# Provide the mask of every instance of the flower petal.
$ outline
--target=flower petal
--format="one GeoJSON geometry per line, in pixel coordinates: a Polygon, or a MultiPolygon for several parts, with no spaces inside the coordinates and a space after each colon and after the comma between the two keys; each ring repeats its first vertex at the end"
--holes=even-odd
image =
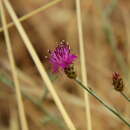
{"type": "Polygon", "coordinates": [[[50,51],[50,56],[51,54],[50,58],[50,62],[53,66],[53,71],[56,72],[58,71],[59,67],[64,68],[62,69],[69,67],[69,64],[70,66],[77,57],[76,55],[70,53],[70,49],[69,45],[65,42],[62,42],[59,44],[58,45],[53,51],[50,51]]]}

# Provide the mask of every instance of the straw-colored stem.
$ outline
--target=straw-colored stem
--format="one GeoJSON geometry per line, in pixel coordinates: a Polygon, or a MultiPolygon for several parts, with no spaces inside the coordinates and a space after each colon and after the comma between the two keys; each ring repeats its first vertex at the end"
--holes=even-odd
{"type": "MultiPolygon", "coordinates": [[[[75,97],[75,96],[62,91],[63,90],[58,90],[58,94],[59,92],[64,98],[65,96],[64,100],[68,102],[66,103],[70,103],[72,105],[73,103],[74,107],[79,107],[83,108],[85,107],[84,102],[84,101],[78,97],[75,97]]],[[[22,95],[24,96],[41,111],[48,116],[50,115],[50,119],[52,115],[47,111],[47,113],[42,110],[42,108],[45,109],[42,104],[43,100],[42,103],[40,100],[36,100],[35,96],[34,98],[30,98],[32,97],[28,95],[31,95],[31,93],[23,88],[22,89],[22,95]],[[38,105],[41,104],[40,106],[38,105]],[[32,99],[34,100],[31,100],[32,99]]],[[[14,89],[12,80],[10,80],[10,77],[9,79],[8,74],[1,74],[3,69],[1,70],[0,71],[0,82],[5,83],[3,84],[7,84],[6,86],[11,88],[14,89]]],[[[103,114],[109,117],[110,118],[114,117],[113,116],[109,111],[102,111],[103,107],[104,106],[98,106],[98,109],[96,104],[96,107],[95,104],[92,107],[91,105],[92,109],[94,109],[96,112],[100,112],[98,113],[103,114]]],[[[33,81],[35,80],[31,79],[32,80],[27,83],[29,84],[27,85],[32,86],[32,85],[32,81],[34,85],[33,86],[37,86],[33,81]]],[[[27,76],[24,77],[20,77],[24,75],[18,75],[20,80],[21,78],[24,79],[26,77],[27,79],[28,75],[24,74],[27,76]]],[[[53,118],[57,119],[55,120],[60,120],[57,117],[53,117],[52,119],[53,121],[53,118]]],[[[118,118],[115,119],[118,120],[118,118]]],[[[19,71],[20,73],[20,70],[19,71]]]]}
{"type": "MultiPolygon", "coordinates": [[[[37,9],[36,9],[33,11],[25,15],[20,18],[19,19],[20,22],[22,22],[26,20],[39,13],[49,8],[50,7],[51,7],[61,1],[63,0],[52,0],[54,1],[50,2],[47,4],[37,9]]],[[[7,23],[7,28],[13,27],[14,25],[14,23],[12,22],[8,24],[7,23]]],[[[4,31],[3,30],[2,26],[0,29],[0,32],[4,31]]]]}
{"type": "MultiPolygon", "coordinates": [[[[126,46],[127,56],[127,62],[129,71],[128,74],[128,82],[130,86],[130,68],[129,70],[130,66],[130,52],[129,54],[130,46],[130,29],[129,16],[129,11],[125,9],[121,8],[119,9],[121,10],[123,15],[122,15],[124,19],[126,34],[126,39],[127,37],[126,42],[128,43],[124,46],[126,46]]],[[[130,93],[130,91],[128,88],[128,93],[130,93]]]]}
{"type": "Polygon", "coordinates": [[[11,44],[8,31],[7,29],[6,18],[5,20],[5,15],[2,2],[0,4],[1,17],[4,31],[5,39],[7,47],[7,51],[9,59],[11,66],[12,73],[15,86],[16,94],[17,101],[19,114],[21,125],[22,130],[28,130],[28,128],[27,121],[25,116],[24,107],[21,94],[20,87],[17,74],[15,64],[14,58],[13,56],[11,44]]]}
{"type": "Polygon", "coordinates": [[[67,125],[70,130],[76,130],[76,129],[70,118],[65,109],[62,103],[53,86],[47,74],[47,73],[44,68],[34,48],[31,43],[31,42],[26,33],[24,29],[18,19],[15,12],[12,7],[9,1],[8,0],[4,0],[5,7],[7,8],[8,12],[17,28],[23,40],[25,45],[31,56],[40,74],[52,96],[57,106],[63,117],[63,118],[65,121],[67,125]]]}
{"type": "MultiPolygon", "coordinates": [[[[38,99],[40,98],[38,98],[33,96],[29,96],[32,94],[29,92],[28,92],[23,88],[21,88],[21,93],[23,97],[24,97],[28,100],[40,110],[44,115],[48,116],[51,121],[52,121],[57,125],[63,128],[63,129],[67,127],[64,125],[63,124],[63,120],[62,120],[59,118],[53,115],[48,111],[45,109],[42,103],[44,102],[38,99]],[[60,121],[61,124],[59,124],[60,121]]],[[[14,89],[14,85],[12,81],[13,80],[8,79],[5,75],[1,75],[3,76],[0,76],[0,81],[8,85],[5,85],[10,88],[14,89]]],[[[10,130],[16,130],[14,129],[12,127],[14,127],[12,125],[14,124],[11,124],[11,126],[12,129],[10,130]]],[[[22,75],[18,75],[19,79],[21,76],[22,75]]],[[[27,75],[26,77],[28,77],[27,75]]]]}
{"type": "MultiPolygon", "coordinates": [[[[85,61],[85,57],[84,46],[83,35],[82,24],[81,15],[80,0],[76,0],[76,5],[77,17],[78,33],[79,37],[80,53],[80,57],[81,69],[82,81],[85,85],[86,87],[87,85],[87,71],[85,61]]],[[[87,126],[87,130],[92,130],[92,123],[91,119],[90,104],[88,94],[84,91],[85,102],[86,108],[85,106],[86,110],[86,116],[87,124],[86,122],[87,126]]]]}
{"type": "Polygon", "coordinates": [[[14,109],[12,109],[12,104],[10,107],[10,125],[9,129],[12,130],[20,130],[17,116],[17,111],[14,109]]]}
{"type": "MultiPolygon", "coordinates": [[[[122,15],[124,22],[125,26],[123,27],[125,27],[126,35],[126,44],[124,44],[126,48],[125,47],[127,54],[127,58],[126,56],[127,60],[128,72],[127,83],[128,81],[128,86],[130,86],[130,52],[129,54],[130,48],[130,30],[129,15],[129,11],[125,8],[120,7],[121,13],[122,11],[122,15]]],[[[130,109],[130,105],[127,104],[126,108],[125,109],[125,113],[124,111],[125,115],[129,115],[130,114],[129,107],[130,109]]],[[[127,130],[127,129],[125,126],[121,129],[123,130],[127,130]]],[[[129,94],[130,94],[130,90],[128,87],[127,92],[129,94]]]]}

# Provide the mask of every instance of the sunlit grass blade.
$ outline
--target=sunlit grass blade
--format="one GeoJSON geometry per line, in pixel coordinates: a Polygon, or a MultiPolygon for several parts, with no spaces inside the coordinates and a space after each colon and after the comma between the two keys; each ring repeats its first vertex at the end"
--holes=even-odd
{"type": "Polygon", "coordinates": [[[44,67],[41,62],[35,50],[32,45],[30,40],[27,35],[24,29],[18,19],[15,12],[14,11],[9,1],[7,0],[5,1],[4,2],[6,9],[7,7],[8,12],[17,28],[23,40],[25,45],[33,60],[43,80],[48,88],[48,89],[50,92],[58,108],[61,113],[63,118],[65,121],[67,125],[70,130],[76,130],[76,129],[70,118],[65,109],[60,99],[51,82],[48,76],[46,71],[45,71],[44,67]]]}
{"type": "MultiPolygon", "coordinates": [[[[56,4],[61,1],[63,0],[52,0],[54,1],[50,2],[47,4],[39,8],[34,10],[35,11],[32,11],[29,13],[25,15],[20,18],[19,19],[20,22],[22,22],[28,19],[37,14],[38,14],[43,11],[49,8],[50,7],[54,6],[56,4]]],[[[14,23],[12,22],[8,24],[7,23],[7,28],[10,28],[14,26],[14,23]]],[[[2,26],[0,29],[0,32],[4,31],[3,30],[2,26]]]]}
{"type": "Polygon", "coordinates": [[[4,11],[3,7],[3,3],[1,1],[0,5],[0,9],[2,22],[4,31],[6,45],[7,47],[7,51],[11,67],[12,74],[14,82],[16,92],[16,96],[18,107],[19,114],[21,125],[22,130],[28,130],[28,128],[27,121],[25,116],[24,107],[22,99],[21,91],[20,90],[20,86],[16,70],[15,63],[15,62],[12,51],[11,42],[9,36],[9,34],[7,28],[6,20],[4,11]]]}
{"type": "MultiPolygon", "coordinates": [[[[81,13],[80,4],[80,0],[76,0],[76,6],[77,20],[78,24],[77,22],[78,29],[79,41],[80,51],[80,55],[81,71],[82,81],[86,86],[88,85],[87,80],[87,70],[85,60],[85,53],[84,48],[83,33],[82,26],[81,13]]],[[[86,108],[85,107],[86,111],[86,118],[87,130],[92,130],[92,125],[91,116],[90,107],[90,103],[88,94],[84,91],[84,93],[86,108]]]]}

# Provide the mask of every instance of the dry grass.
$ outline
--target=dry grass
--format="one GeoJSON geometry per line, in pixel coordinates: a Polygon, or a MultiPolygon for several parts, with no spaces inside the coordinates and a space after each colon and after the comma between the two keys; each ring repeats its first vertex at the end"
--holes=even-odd
{"type": "Polygon", "coordinates": [[[22,26],[17,17],[14,10],[13,9],[10,3],[8,2],[10,1],[4,1],[5,7],[7,8],[8,12],[17,28],[25,44],[25,45],[31,56],[40,74],[48,89],[52,95],[53,98],[57,106],[63,117],[63,118],[65,121],[69,129],[73,130],[77,130],[76,129],[70,118],[67,113],[63,105],[54,88],[47,74],[47,73],[44,68],[38,57],[38,56],[34,48],[33,47],[31,42],[23,27],[22,26]]]}
{"type": "Polygon", "coordinates": [[[20,86],[17,73],[15,65],[14,57],[12,51],[11,43],[9,35],[7,28],[6,18],[3,6],[3,4],[1,1],[0,6],[1,16],[3,27],[5,39],[6,44],[7,48],[7,51],[10,63],[12,73],[15,89],[16,93],[16,97],[17,101],[19,114],[21,126],[22,130],[28,130],[27,120],[26,119],[25,114],[24,107],[22,99],[22,95],[21,93],[20,86]]]}
{"type": "MultiPolygon", "coordinates": [[[[79,42],[80,58],[81,71],[81,75],[82,83],[86,85],[86,87],[88,87],[87,78],[87,72],[86,65],[85,61],[86,63],[85,55],[85,51],[84,47],[85,48],[83,36],[82,18],[81,14],[83,13],[81,13],[80,0],[76,0],[76,5],[77,21],[78,30],[79,42]]],[[[88,93],[87,94],[85,90],[84,92],[85,105],[86,109],[85,107],[86,111],[86,120],[87,130],[92,130],[92,123],[91,118],[90,103],[88,93]]]]}
{"type": "MultiPolygon", "coordinates": [[[[52,1],[50,0],[46,1],[40,0],[36,1],[32,0],[27,1],[21,0],[9,0],[19,18],[19,20],[15,18],[11,24],[12,28],[8,28],[11,40],[11,43],[19,79],[21,89],[24,97],[23,99],[25,112],[26,112],[28,125],[30,130],[53,130],[72,129],[75,127],[79,130],[86,130],[86,106],[84,103],[84,97],[82,91],[76,86],[74,82],[70,80],[62,73],[52,74],[50,66],[44,57],[48,55],[47,50],[56,46],[56,42],[64,39],[69,42],[73,52],[77,54],[80,58],[81,52],[80,54],[78,35],[76,11],[75,1],[69,1],[71,0],[63,1],[58,0],[52,1]],[[26,31],[31,43],[36,51],[36,57],[32,60],[29,54],[35,53],[28,49],[24,46],[23,39],[20,35],[24,35],[23,32],[19,35],[17,29],[13,26],[17,20],[17,23],[22,22],[22,25],[26,31]],[[48,84],[54,89],[54,92],[48,88],[49,92],[45,90],[48,84]],[[49,78],[47,76],[44,72],[43,65],[47,71],[49,78]],[[64,106],[57,105],[62,102],[64,106]],[[54,97],[55,93],[60,96],[54,97]],[[36,68],[41,64],[40,65],[39,69],[36,68]],[[37,67],[34,64],[35,63],[37,67]]],[[[87,67],[87,77],[88,81],[87,84],[91,85],[97,92],[100,95],[109,103],[128,118],[130,106],[126,100],[113,90],[112,85],[111,76],[113,71],[119,71],[124,76],[126,85],[125,92],[129,95],[129,66],[130,61],[129,54],[129,37],[130,23],[128,22],[130,18],[129,14],[130,10],[130,2],[121,0],[119,1],[114,0],[110,1],[102,0],[98,0],[90,1],[82,0],[81,3],[83,30],[85,57],[84,57],[86,61],[84,65],[87,67]]],[[[0,38],[1,42],[0,47],[0,54],[1,58],[0,63],[0,103],[1,101],[0,110],[0,130],[19,130],[21,129],[16,99],[15,95],[13,80],[11,74],[12,70],[8,60],[8,56],[6,50],[5,42],[2,29],[0,27],[0,38]]],[[[128,127],[126,126],[119,120],[109,112],[104,109],[96,100],[91,97],[89,99],[90,103],[92,126],[92,130],[128,130],[128,127]]],[[[85,74],[84,71],[80,71],[81,62],[79,58],[75,64],[75,67],[79,77],[85,74]]],[[[10,18],[11,14],[7,13],[7,8],[6,10],[8,23],[12,22],[10,18]]]]}

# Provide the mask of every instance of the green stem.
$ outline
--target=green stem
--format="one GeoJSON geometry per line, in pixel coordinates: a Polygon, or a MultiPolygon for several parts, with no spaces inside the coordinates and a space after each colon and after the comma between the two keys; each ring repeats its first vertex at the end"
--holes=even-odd
{"type": "Polygon", "coordinates": [[[128,96],[127,98],[127,94],[126,96],[123,92],[120,92],[123,97],[129,102],[130,102],[130,98],[128,96]]]}
{"type": "Polygon", "coordinates": [[[91,88],[87,88],[86,86],[82,84],[82,82],[77,79],[74,80],[84,89],[90,94],[96,98],[101,104],[115,115],[129,127],[130,127],[130,123],[125,119],[123,118],[125,117],[123,117],[115,110],[108,105],[98,96],[96,94],[91,88]]]}
{"type": "Polygon", "coordinates": [[[47,88],[44,88],[44,91],[42,96],[41,97],[41,101],[44,101],[49,93],[49,92],[47,88]]]}

